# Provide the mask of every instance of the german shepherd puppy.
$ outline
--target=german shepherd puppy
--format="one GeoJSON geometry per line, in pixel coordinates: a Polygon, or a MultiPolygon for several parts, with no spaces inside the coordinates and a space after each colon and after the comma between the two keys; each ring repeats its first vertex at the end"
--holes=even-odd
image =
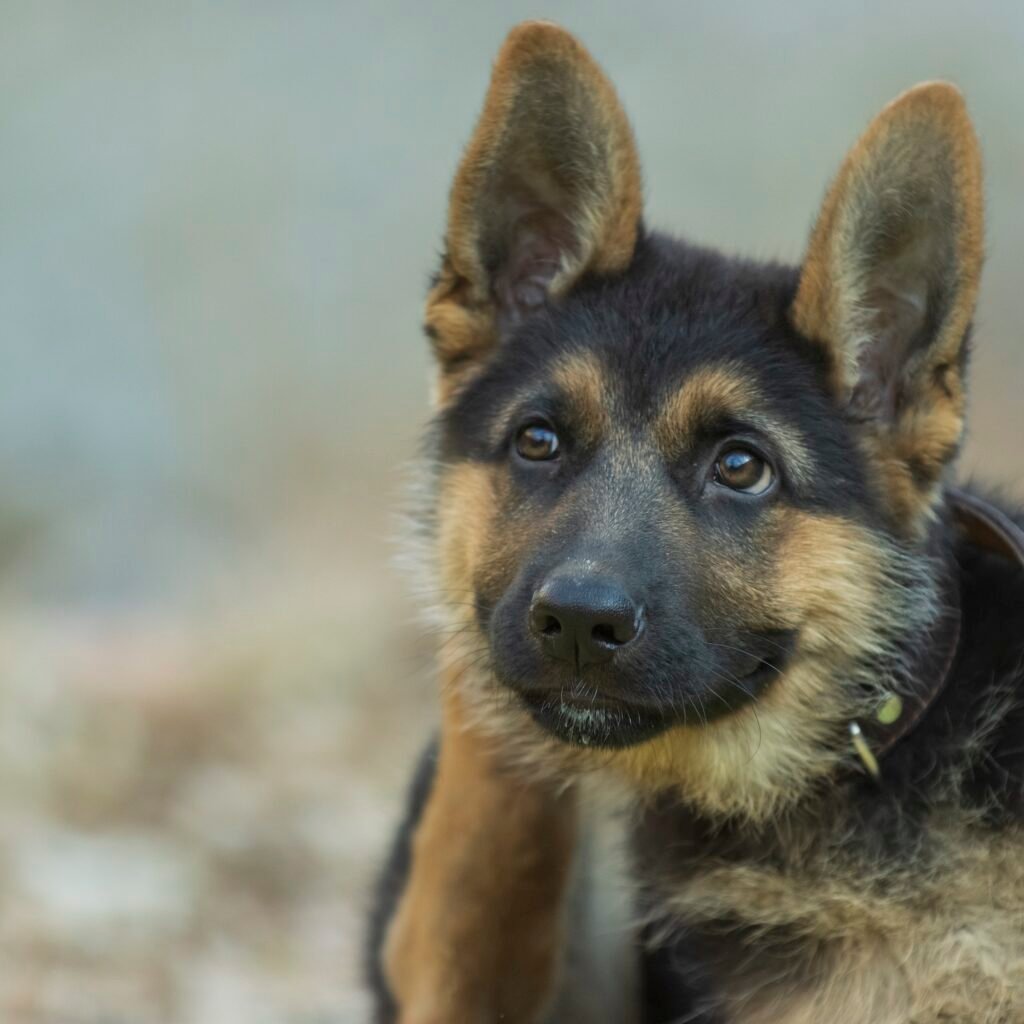
{"type": "Polygon", "coordinates": [[[947,83],[920,84],[886,106],[851,150],[827,194],[801,267],[731,259],[648,230],[642,221],[640,172],[630,127],[608,80],[573,36],[546,22],[513,30],[497,58],[487,100],[452,187],[444,259],[427,301],[426,323],[439,370],[419,545],[442,635],[439,654],[444,714],[440,743],[427,754],[382,887],[369,945],[380,1020],[415,1024],[560,1021],[882,1024],[1020,1024],[1024,1017],[1024,537],[1012,514],[949,484],[963,434],[968,343],[983,254],[982,187],[978,146],[960,93],[947,83]]]}

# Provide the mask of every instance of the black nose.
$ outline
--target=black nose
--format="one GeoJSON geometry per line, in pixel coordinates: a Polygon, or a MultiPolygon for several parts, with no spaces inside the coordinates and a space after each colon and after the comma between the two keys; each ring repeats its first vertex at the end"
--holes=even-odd
{"type": "Polygon", "coordinates": [[[635,640],[642,626],[641,609],[617,582],[604,578],[563,576],[548,579],[536,593],[530,609],[530,627],[551,656],[580,666],[608,660],[621,648],[635,640]]]}

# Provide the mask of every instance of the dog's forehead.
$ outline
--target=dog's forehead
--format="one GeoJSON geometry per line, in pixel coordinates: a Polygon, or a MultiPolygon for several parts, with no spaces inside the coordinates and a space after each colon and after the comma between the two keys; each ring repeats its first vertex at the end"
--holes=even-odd
{"type": "Polygon", "coordinates": [[[626,273],[613,279],[591,279],[518,325],[502,342],[486,370],[464,391],[450,412],[457,447],[473,445],[472,436],[486,437],[491,452],[500,450],[513,424],[534,415],[554,420],[586,447],[647,438],[671,461],[698,449],[702,430],[722,432],[733,423],[769,437],[795,474],[812,462],[810,454],[841,455],[843,426],[827,394],[820,352],[794,331],[787,318],[796,279],[788,268],[733,261],[668,240],[648,246],[626,273]]]}
{"type": "MultiPolygon", "coordinates": [[[[731,356],[710,355],[699,359],[678,359],[664,366],[657,375],[628,373],[613,346],[599,345],[592,350],[576,351],[555,358],[540,380],[556,392],[560,405],[579,431],[595,441],[624,420],[634,423],[643,422],[667,451],[685,447],[709,420],[756,416],[765,405],[765,390],[760,383],[756,363],[731,356]]],[[[642,356],[631,361],[643,362],[642,356]]]]}
{"type": "Polygon", "coordinates": [[[575,357],[577,391],[594,393],[594,359],[587,365],[578,355],[589,351],[607,376],[605,391],[615,391],[635,405],[662,401],[666,392],[680,390],[689,378],[707,368],[727,364],[729,369],[702,387],[706,396],[719,388],[724,398],[735,397],[738,380],[759,377],[793,345],[802,343],[787,318],[796,280],[790,268],[724,259],[720,255],[657,236],[649,240],[629,271],[615,280],[585,284],[549,309],[549,316],[523,339],[527,345],[536,344],[532,364],[557,363],[575,357]]]}
{"type": "Polygon", "coordinates": [[[600,303],[556,313],[535,339],[536,356],[527,360],[532,385],[554,392],[580,428],[594,438],[623,418],[649,426],[662,446],[673,451],[685,446],[708,419],[746,418],[765,413],[795,391],[793,385],[808,382],[811,374],[800,372],[799,360],[786,350],[786,338],[777,334],[749,308],[724,305],[714,310],[704,301],[695,312],[680,302],[674,309],[665,304],[633,305],[628,295],[619,303],[613,294],[600,303]]]}
{"type": "Polygon", "coordinates": [[[616,371],[616,361],[602,358],[601,350],[574,352],[555,362],[547,378],[557,391],[560,404],[578,439],[589,445],[634,435],[638,429],[650,438],[670,461],[681,457],[698,446],[706,431],[725,425],[745,427],[771,439],[785,457],[790,471],[798,480],[810,478],[813,459],[804,430],[772,387],[771,373],[755,361],[729,356],[708,356],[698,362],[680,362],[663,381],[651,381],[648,392],[640,396],[616,371]]]}

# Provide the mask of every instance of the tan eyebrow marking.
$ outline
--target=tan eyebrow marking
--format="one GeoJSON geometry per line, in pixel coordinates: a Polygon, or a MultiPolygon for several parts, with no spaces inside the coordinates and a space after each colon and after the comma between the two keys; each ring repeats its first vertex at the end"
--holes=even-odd
{"type": "MultiPolygon", "coordinates": [[[[610,403],[612,399],[599,359],[591,353],[572,353],[555,361],[548,377],[566,405],[568,421],[575,438],[587,445],[597,444],[611,429],[610,403]]],[[[499,444],[507,429],[510,416],[529,399],[530,390],[517,391],[503,406],[494,421],[492,443],[499,444]]]]}
{"type": "Polygon", "coordinates": [[[585,444],[595,444],[610,431],[609,405],[611,397],[606,387],[604,375],[599,361],[592,353],[576,353],[555,365],[552,375],[552,380],[567,403],[571,422],[578,438],[585,444]]]}
{"type": "Polygon", "coordinates": [[[786,461],[787,467],[799,482],[810,477],[811,458],[800,433],[789,424],[763,409],[763,396],[751,378],[737,366],[726,364],[699,370],[665,400],[655,421],[654,434],[659,444],[669,457],[678,457],[693,440],[700,427],[715,417],[725,414],[743,420],[778,444],[786,461]]]}

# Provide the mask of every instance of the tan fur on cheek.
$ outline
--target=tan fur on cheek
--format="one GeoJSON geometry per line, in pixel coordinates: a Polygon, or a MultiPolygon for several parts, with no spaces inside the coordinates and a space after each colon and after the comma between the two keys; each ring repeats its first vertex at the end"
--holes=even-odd
{"type": "Polygon", "coordinates": [[[856,523],[841,518],[789,511],[791,521],[777,557],[778,615],[801,630],[801,647],[842,659],[871,648],[878,614],[877,604],[885,574],[883,561],[886,553],[880,549],[877,535],[856,523]]]}
{"type": "Polygon", "coordinates": [[[708,725],[698,723],[677,727],[645,744],[619,752],[612,764],[643,789],[676,788],[710,812],[763,820],[798,798],[833,769],[846,752],[837,742],[846,719],[858,711],[861,689],[850,685],[853,666],[881,651],[888,635],[880,623],[886,590],[886,554],[873,534],[849,521],[786,509],[786,529],[780,540],[771,620],[776,627],[799,629],[798,644],[783,675],[754,703],[708,725]]]}
{"type": "Polygon", "coordinates": [[[439,527],[438,548],[441,579],[450,595],[458,603],[469,602],[475,594],[479,577],[489,559],[493,559],[492,537],[500,489],[494,468],[476,463],[464,463],[448,469],[442,482],[438,515],[439,527]]]}

